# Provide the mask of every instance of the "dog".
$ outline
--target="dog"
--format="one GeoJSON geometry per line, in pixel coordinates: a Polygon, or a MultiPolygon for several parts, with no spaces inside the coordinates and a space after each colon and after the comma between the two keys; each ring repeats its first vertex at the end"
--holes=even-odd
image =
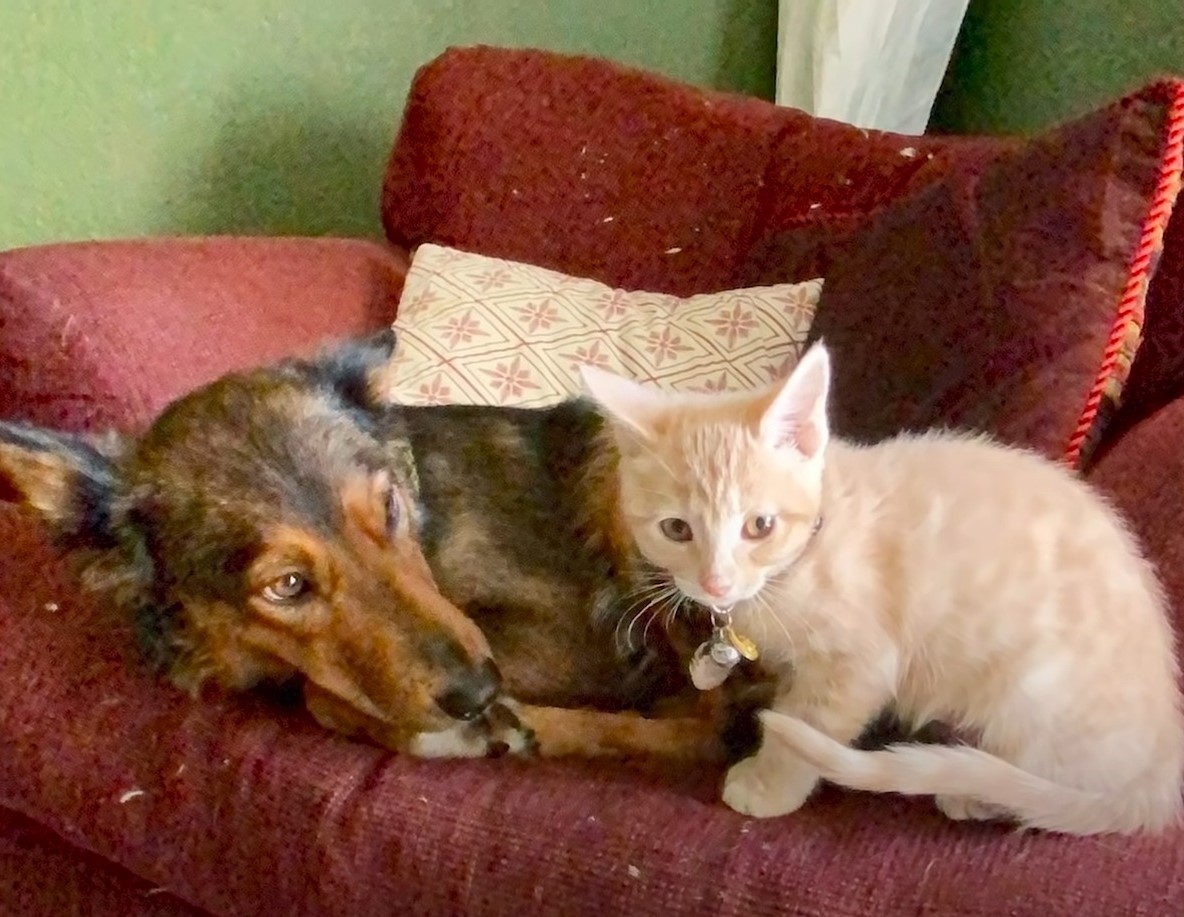
{"type": "Polygon", "coordinates": [[[139,644],[175,685],[194,693],[208,683],[239,692],[264,684],[299,684],[307,710],[325,727],[417,756],[638,756],[683,762],[723,762],[751,743],[740,710],[756,708],[759,677],[733,677],[731,687],[698,697],[685,676],[688,655],[704,636],[694,615],[664,605],[618,521],[611,462],[599,414],[580,399],[545,409],[392,406],[375,398],[371,379],[391,356],[395,335],[387,332],[302,358],[224,377],[170,404],[141,436],[84,437],[15,423],[0,423],[0,498],[29,507],[44,521],[62,553],[77,564],[82,585],[134,618],[139,644]],[[647,602],[650,616],[665,616],[654,641],[621,640],[647,602]]]}

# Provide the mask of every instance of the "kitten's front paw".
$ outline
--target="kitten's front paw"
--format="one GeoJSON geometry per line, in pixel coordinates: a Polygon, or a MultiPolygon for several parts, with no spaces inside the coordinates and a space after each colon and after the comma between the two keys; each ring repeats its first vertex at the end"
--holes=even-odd
{"type": "Polygon", "coordinates": [[[1011,819],[1009,813],[997,806],[967,796],[939,795],[935,797],[935,803],[940,811],[952,820],[998,821],[1011,819]]]}
{"type": "Polygon", "coordinates": [[[802,761],[785,755],[774,756],[757,752],[754,756],[745,759],[730,768],[725,777],[722,798],[729,807],[742,814],[761,818],[781,816],[794,812],[804,804],[818,783],[818,774],[802,761]]]}

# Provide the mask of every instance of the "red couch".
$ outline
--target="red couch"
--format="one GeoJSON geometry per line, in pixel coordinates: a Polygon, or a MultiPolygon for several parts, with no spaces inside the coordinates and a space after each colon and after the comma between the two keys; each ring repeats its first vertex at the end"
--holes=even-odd
{"type": "MultiPolygon", "coordinates": [[[[154,677],[134,653],[128,625],[80,595],[32,520],[8,508],[0,512],[5,553],[0,568],[0,912],[25,915],[485,914],[960,915],[1184,914],[1184,837],[1074,839],[947,822],[928,801],[869,797],[827,789],[792,818],[747,820],[716,802],[717,773],[671,774],[582,763],[412,760],[320,731],[304,714],[265,697],[189,699],[154,677]]],[[[310,350],[324,339],[378,328],[394,317],[409,249],[426,239],[542,264],[626,286],[687,293],[842,270],[849,242],[873,214],[961,174],[970,182],[1014,142],[873,136],[756,101],[704,93],[606,63],[523,52],[472,49],[451,51],[419,72],[385,181],[382,210],[390,243],[295,239],[169,239],[48,246],[0,253],[0,415],[79,429],[140,424],[172,397],[227,370],[310,350]]],[[[1158,562],[1176,609],[1184,608],[1184,406],[1180,350],[1168,345],[1184,311],[1184,224],[1161,193],[1154,241],[1163,259],[1123,303],[1149,337],[1126,379],[1128,394],[1083,467],[1126,513],[1158,562]]],[[[1164,149],[1176,150],[1177,89],[1162,87],[1146,97],[1170,113],[1164,149]]],[[[1081,423],[1044,418],[1039,429],[1055,446],[1081,423]]],[[[957,398],[927,407],[962,420],[957,398]]],[[[859,319],[877,336],[875,310],[859,319]]]]}

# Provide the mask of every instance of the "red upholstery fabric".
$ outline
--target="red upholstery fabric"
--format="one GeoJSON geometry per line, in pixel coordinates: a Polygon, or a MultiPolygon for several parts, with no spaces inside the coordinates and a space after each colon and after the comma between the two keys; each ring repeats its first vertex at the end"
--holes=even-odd
{"type": "Polygon", "coordinates": [[[1184,144],[1181,84],[1163,83],[1027,147],[1019,140],[919,138],[865,131],[752,99],[709,93],[600,60],[481,47],[450,50],[418,73],[384,182],[384,221],[391,240],[409,249],[426,240],[528,262],[621,286],[686,294],[828,275],[820,328],[861,346],[838,367],[863,366],[863,378],[840,380],[839,426],[858,436],[875,436],[904,425],[977,424],[1059,455],[1095,448],[1106,428],[1126,369],[1109,339],[1121,309],[1132,332],[1143,319],[1143,285],[1150,276],[1146,321],[1158,337],[1132,372],[1130,418],[1184,386],[1184,365],[1172,345],[1184,268],[1184,241],[1177,220],[1169,226],[1159,267],[1126,288],[1150,208],[1162,234],[1178,186],[1179,166],[1156,204],[1164,161],[1184,144]],[[971,366],[949,359],[967,347],[968,331],[982,360],[971,366]],[[886,371],[890,360],[905,363],[899,386],[885,390],[886,371]],[[948,320],[969,315],[992,316],[974,327],[948,320]],[[1033,368],[1047,354],[1056,354],[1060,369],[1033,368]],[[979,249],[978,220],[992,241],[979,249]],[[1020,386],[997,386],[1000,378],[1019,378],[1020,386]],[[1047,389],[1058,399],[1036,398],[1047,389]]]}
{"type": "Polygon", "coordinates": [[[874,917],[912,913],[1013,917],[1126,913],[1167,914],[1184,895],[1184,848],[1178,838],[1122,841],[1015,835],[1002,829],[948,823],[927,803],[826,792],[793,818],[763,822],[745,819],[712,800],[713,774],[647,775],[607,767],[498,761],[424,763],[325,734],[299,713],[285,713],[256,698],[192,700],[154,681],[130,658],[127,626],[82,600],[28,522],[0,514],[0,537],[25,563],[0,567],[0,670],[9,675],[0,697],[0,784],[5,802],[77,845],[118,863],[177,897],[216,914],[388,915],[531,914],[711,914],[741,917],[781,914],[874,917]]]}
{"type": "MultiPolygon", "coordinates": [[[[1148,293],[1147,317],[1143,345],[1132,368],[1124,396],[1121,421],[1136,421],[1184,393],[1184,218],[1177,217],[1170,222],[1165,234],[1164,255],[1153,276],[1148,293]]],[[[1177,129],[1184,135],[1184,123],[1177,129]]]]}
{"type": "Polygon", "coordinates": [[[204,239],[167,239],[44,246],[0,253],[0,416],[74,429],[136,424],[153,417],[169,400],[228,371],[314,348],[321,340],[379,328],[393,320],[407,262],[404,254],[377,244],[353,240],[212,238],[204,239]]]}
{"type": "MultiPolygon", "coordinates": [[[[260,697],[188,699],[151,676],[133,653],[128,625],[83,599],[30,520],[3,509],[0,525],[0,804],[85,853],[70,863],[79,884],[87,863],[108,862],[210,914],[536,914],[899,915],[1054,917],[1176,914],[1184,897],[1184,846],[1178,833],[1159,839],[1068,839],[945,822],[928,803],[827,792],[791,819],[748,821],[715,801],[716,774],[655,775],[603,766],[509,761],[420,762],[347,741],[260,697]]],[[[393,238],[408,245],[429,238],[634,286],[689,293],[780,270],[784,279],[805,277],[842,250],[836,244],[868,220],[864,211],[908,195],[955,169],[982,169],[997,145],[881,138],[855,148],[851,130],[748,101],[712,96],[592,62],[481,50],[450,53],[422,71],[387,179],[385,216],[393,238]],[[570,157],[596,153],[584,179],[570,157]],[[801,171],[772,161],[796,149],[801,171]],[[812,182],[839,180],[821,200],[812,182]]],[[[393,314],[401,269],[385,250],[368,244],[209,240],[50,248],[0,255],[0,413],[80,426],[137,422],[182,389],[225,369],[309,347],[315,338],[383,325],[393,314]]],[[[1095,475],[1132,516],[1164,570],[1178,608],[1184,599],[1184,560],[1169,526],[1180,514],[1178,457],[1184,410],[1175,404],[1114,444],[1095,475]]],[[[128,881],[126,914],[142,905],[142,887],[128,881]]],[[[71,890],[33,902],[71,908],[71,890]]]]}
{"type": "Polygon", "coordinates": [[[8,811],[0,812],[0,913],[14,917],[64,917],[69,914],[90,917],[200,917],[204,913],[185,904],[165,891],[154,887],[101,857],[85,853],[61,840],[36,822],[8,811]]]}
{"type": "Polygon", "coordinates": [[[810,337],[826,340],[836,358],[832,407],[841,434],[872,442],[902,430],[947,425],[984,430],[1078,465],[1102,436],[1121,389],[1143,320],[1148,265],[1171,213],[1180,183],[1184,84],[1165,82],[1048,132],[1021,147],[1003,151],[970,174],[956,169],[919,193],[883,209],[851,239],[829,273],[810,337]]]}
{"type": "Polygon", "coordinates": [[[1184,399],[1177,399],[1126,431],[1099,460],[1089,477],[1092,482],[1103,490],[1127,518],[1155,562],[1177,615],[1178,629],[1184,634],[1184,525],[1180,524],[1184,517],[1184,399]]]}
{"type": "Polygon", "coordinates": [[[425,240],[535,264],[623,287],[687,295],[744,285],[810,279],[823,266],[826,240],[846,233],[876,208],[942,175],[963,151],[995,147],[993,142],[924,139],[875,134],[749,98],[707,92],[597,59],[481,47],[451,50],[419,70],[385,178],[383,212],[389,238],[407,249],[425,240]]]}

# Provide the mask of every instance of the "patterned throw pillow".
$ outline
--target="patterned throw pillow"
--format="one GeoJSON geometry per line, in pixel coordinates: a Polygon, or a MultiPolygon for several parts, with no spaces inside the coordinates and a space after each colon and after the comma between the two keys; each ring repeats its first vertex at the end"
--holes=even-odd
{"type": "Polygon", "coordinates": [[[800,355],[822,288],[822,280],[737,290],[680,298],[664,294],[626,291],[534,266],[424,243],[415,252],[394,326],[399,342],[382,384],[390,400],[410,404],[452,403],[539,406],[552,404],[579,392],[578,366],[592,364],[682,391],[741,390],[767,384],[787,372],[800,355]]]}

